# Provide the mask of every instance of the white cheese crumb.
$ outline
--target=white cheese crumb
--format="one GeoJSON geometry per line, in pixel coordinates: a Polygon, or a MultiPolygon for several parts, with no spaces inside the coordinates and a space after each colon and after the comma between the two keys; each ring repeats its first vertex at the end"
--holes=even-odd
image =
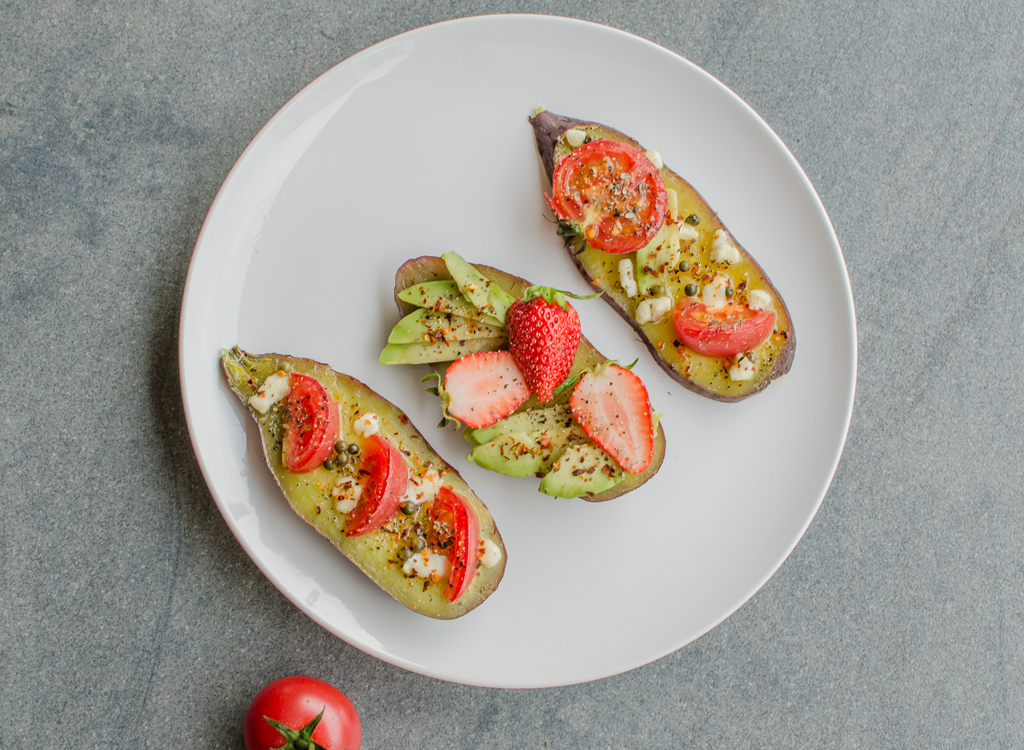
{"type": "Polygon", "coordinates": [[[355,482],[352,477],[345,476],[340,478],[337,484],[332,488],[331,493],[334,503],[335,510],[339,513],[347,513],[354,509],[358,503],[362,493],[363,487],[355,482]]]}
{"type": "Polygon", "coordinates": [[[415,554],[406,561],[403,566],[403,573],[407,576],[415,575],[420,578],[427,578],[434,574],[443,579],[448,573],[450,564],[446,556],[437,554],[427,550],[415,554]]]}
{"type": "Polygon", "coordinates": [[[679,239],[681,246],[683,242],[695,240],[699,237],[699,233],[696,228],[684,222],[677,224],[679,231],[679,239]]]}
{"type": "Polygon", "coordinates": [[[353,429],[355,433],[362,437],[367,438],[379,432],[379,418],[374,412],[366,412],[355,419],[353,423],[353,429]]]}
{"type": "Polygon", "coordinates": [[[498,564],[502,558],[501,548],[488,538],[481,541],[481,553],[479,557],[482,566],[486,568],[491,568],[498,564]]]}
{"type": "Polygon", "coordinates": [[[645,150],[645,155],[652,163],[657,170],[661,170],[664,166],[662,158],[658,151],[651,149],[646,151],[645,150]]]}
{"type": "Polygon", "coordinates": [[[290,391],[290,377],[282,372],[277,372],[267,377],[257,393],[248,399],[248,403],[259,413],[264,414],[275,404],[285,397],[290,391]]]}
{"type": "Polygon", "coordinates": [[[757,370],[755,363],[747,355],[739,354],[730,366],[728,372],[730,379],[734,381],[747,381],[752,379],[757,370]]]}
{"type": "Polygon", "coordinates": [[[674,305],[674,299],[670,296],[666,295],[661,297],[645,298],[638,303],[634,315],[636,322],[641,325],[650,322],[659,322],[665,318],[671,311],[674,305]]]}
{"type": "Polygon", "coordinates": [[[401,504],[410,502],[416,505],[435,499],[443,483],[439,473],[433,469],[429,469],[420,477],[410,475],[407,490],[401,504]]]}
{"type": "Polygon", "coordinates": [[[731,264],[738,263],[741,259],[741,255],[739,251],[732,242],[727,233],[720,229],[716,231],[712,241],[712,249],[709,257],[712,262],[718,262],[731,264]]]}
{"type": "Polygon", "coordinates": [[[648,323],[652,320],[652,308],[650,298],[645,298],[638,303],[634,315],[636,322],[641,325],[648,323]]]}
{"type": "Polygon", "coordinates": [[[586,134],[584,131],[577,129],[570,129],[565,132],[566,141],[571,148],[577,148],[585,142],[586,134]]]}
{"type": "Polygon", "coordinates": [[[659,322],[665,318],[671,311],[674,305],[674,300],[671,296],[667,296],[655,297],[650,300],[651,304],[651,314],[652,318],[655,322],[659,322]]]}
{"type": "Polygon", "coordinates": [[[728,276],[719,273],[711,282],[704,286],[701,296],[703,302],[708,308],[724,306],[728,300],[726,289],[731,287],[731,281],[728,276]]]}
{"type": "Polygon", "coordinates": [[[756,310],[765,310],[769,311],[773,310],[773,298],[769,293],[763,290],[749,290],[747,294],[747,303],[750,308],[756,310]]]}
{"type": "Polygon", "coordinates": [[[638,293],[638,288],[634,277],[632,260],[627,258],[619,260],[618,268],[620,279],[620,283],[629,298],[635,297],[638,293]]]}

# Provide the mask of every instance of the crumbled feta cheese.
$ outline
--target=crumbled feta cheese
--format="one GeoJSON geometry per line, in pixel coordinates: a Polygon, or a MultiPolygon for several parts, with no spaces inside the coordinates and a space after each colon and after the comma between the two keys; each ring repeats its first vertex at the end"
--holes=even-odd
{"type": "Polygon", "coordinates": [[[379,418],[374,412],[366,412],[355,419],[353,423],[353,429],[355,433],[362,437],[367,438],[375,434],[379,431],[379,418]]]}
{"type": "Polygon", "coordinates": [[[670,296],[666,295],[661,297],[655,297],[651,299],[651,314],[652,318],[655,322],[659,322],[665,318],[671,311],[674,305],[674,299],[670,296]]]}
{"type": "Polygon", "coordinates": [[[747,293],[747,303],[750,308],[756,310],[765,310],[769,311],[773,310],[773,298],[769,293],[763,290],[749,290],[747,293]]]}
{"type": "Polygon", "coordinates": [[[502,558],[501,548],[488,538],[481,541],[479,559],[483,567],[487,568],[491,568],[498,564],[502,558]]]}
{"type": "Polygon", "coordinates": [[[275,404],[285,397],[290,391],[290,376],[282,371],[280,371],[267,377],[256,394],[249,398],[248,402],[257,412],[264,414],[275,404]]]}
{"type": "Polygon", "coordinates": [[[665,318],[671,311],[674,304],[674,299],[670,296],[661,296],[663,297],[646,298],[640,301],[636,308],[634,316],[637,323],[641,325],[650,322],[659,322],[665,318]]]}
{"type": "Polygon", "coordinates": [[[637,323],[641,325],[648,323],[652,320],[652,308],[650,298],[645,298],[639,302],[635,310],[634,316],[637,323]]]}
{"type": "Polygon", "coordinates": [[[416,505],[435,499],[443,483],[439,473],[433,469],[429,469],[421,476],[410,475],[405,496],[401,503],[411,502],[416,505]]]}
{"type": "Polygon", "coordinates": [[[427,550],[415,554],[406,561],[403,566],[403,573],[407,576],[416,576],[422,578],[428,578],[434,575],[443,578],[448,574],[450,563],[446,556],[437,554],[427,550]]]}
{"type": "Polygon", "coordinates": [[[731,287],[732,283],[728,276],[719,273],[711,282],[704,286],[701,296],[703,303],[708,307],[719,307],[725,305],[728,300],[726,289],[731,287]]]}
{"type": "Polygon", "coordinates": [[[646,151],[645,150],[645,155],[652,163],[657,170],[661,170],[664,166],[662,158],[658,151],[651,149],[646,151]]]}
{"type": "Polygon", "coordinates": [[[732,242],[725,230],[718,229],[715,234],[712,241],[712,249],[709,257],[712,262],[716,262],[732,264],[739,262],[741,259],[741,255],[739,251],[732,242]]]}
{"type": "Polygon", "coordinates": [[[339,513],[348,513],[356,507],[361,496],[363,488],[362,485],[356,483],[352,477],[342,476],[338,481],[331,489],[331,494],[334,501],[334,508],[339,513]]]}
{"type": "Polygon", "coordinates": [[[746,355],[740,353],[734,360],[730,366],[728,372],[730,379],[734,381],[747,381],[752,379],[757,370],[756,366],[753,360],[746,355]]]}
{"type": "Polygon", "coordinates": [[[679,229],[679,239],[681,246],[683,242],[695,240],[699,237],[699,233],[696,228],[684,222],[677,225],[679,229]]]}
{"type": "Polygon", "coordinates": [[[633,271],[633,263],[631,259],[626,258],[619,261],[618,268],[620,279],[620,283],[624,290],[627,296],[631,298],[637,296],[638,290],[633,271]]]}
{"type": "Polygon", "coordinates": [[[583,130],[575,129],[566,130],[565,135],[566,141],[571,148],[577,148],[585,142],[586,134],[583,130]]]}

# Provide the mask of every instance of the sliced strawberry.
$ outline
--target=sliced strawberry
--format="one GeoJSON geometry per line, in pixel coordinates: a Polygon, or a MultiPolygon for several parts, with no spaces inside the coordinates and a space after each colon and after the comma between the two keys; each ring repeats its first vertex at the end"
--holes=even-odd
{"type": "Polygon", "coordinates": [[[653,428],[648,393],[642,381],[628,370],[613,363],[584,374],[574,389],[570,402],[572,413],[588,436],[615,459],[626,472],[637,474],[647,469],[652,459],[654,449],[653,428]]]}
{"type": "Polygon", "coordinates": [[[494,351],[470,354],[458,359],[449,367],[444,381],[445,407],[447,414],[474,429],[490,426],[514,412],[530,395],[530,390],[520,369],[509,351],[494,351]]]}
{"type": "Polygon", "coordinates": [[[523,372],[530,390],[536,394],[540,404],[552,400],[554,390],[569,376],[580,339],[580,322],[577,313],[565,299],[565,293],[546,287],[529,287],[521,300],[517,300],[508,310],[506,320],[509,348],[523,372]]]}

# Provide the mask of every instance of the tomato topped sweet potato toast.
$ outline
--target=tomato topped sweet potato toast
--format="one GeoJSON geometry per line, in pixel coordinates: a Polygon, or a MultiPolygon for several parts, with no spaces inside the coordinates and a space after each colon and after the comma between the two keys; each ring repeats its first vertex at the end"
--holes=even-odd
{"type": "Polygon", "coordinates": [[[579,271],[638,333],[660,366],[684,387],[716,401],[735,402],[755,394],[791,369],[797,340],[788,308],[765,272],[728,231],[713,210],[690,184],[665,166],[657,152],[644,150],[634,139],[607,126],[539,110],[530,117],[539,154],[553,189],[545,198],[556,215],[565,246],[579,271]]]}
{"type": "Polygon", "coordinates": [[[258,425],[265,460],[292,509],[396,601],[417,612],[438,619],[458,618],[481,604],[497,588],[505,568],[505,549],[491,514],[461,476],[434,451],[404,413],[362,383],[311,360],[276,354],[252,355],[236,347],[222,354],[222,365],[232,391],[243,401],[258,425]]]}

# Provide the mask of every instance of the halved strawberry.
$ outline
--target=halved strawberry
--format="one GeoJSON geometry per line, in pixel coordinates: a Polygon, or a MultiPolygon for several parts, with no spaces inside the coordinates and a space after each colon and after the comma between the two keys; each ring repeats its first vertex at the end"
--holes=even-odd
{"type": "Polygon", "coordinates": [[[441,395],[446,414],[474,429],[490,426],[514,412],[530,395],[530,390],[520,369],[509,351],[494,351],[469,354],[455,361],[447,370],[441,395]]]}
{"type": "Polygon", "coordinates": [[[572,413],[588,436],[615,459],[625,472],[639,474],[649,467],[654,451],[653,428],[649,398],[646,388],[639,377],[623,367],[609,363],[584,374],[575,387],[570,402],[572,413]]]}

